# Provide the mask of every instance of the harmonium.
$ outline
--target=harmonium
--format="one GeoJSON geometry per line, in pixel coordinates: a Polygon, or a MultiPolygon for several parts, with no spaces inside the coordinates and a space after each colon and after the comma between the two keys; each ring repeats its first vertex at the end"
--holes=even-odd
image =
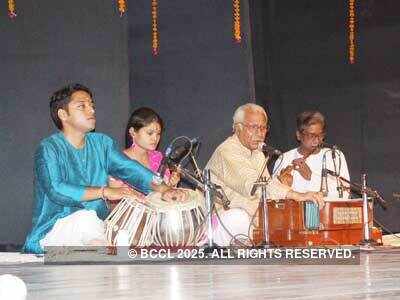
{"type": "MultiPolygon", "coordinates": [[[[320,209],[313,202],[299,202],[287,199],[278,201],[268,201],[268,224],[269,242],[275,246],[297,246],[301,247],[329,245],[359,245],[364,238],[363,219],[363,199],[326,199],[324,207],[320,209]]],[[[382,231],[373,226],[373,202],[368,200],[368,214],[370,237],[377,245],[382,245],[382,231]]],[[[263,227],[263,209],[258,209],[258,224],[253,231],[253,241],[257,246],[264,240],[263,227]]]]}

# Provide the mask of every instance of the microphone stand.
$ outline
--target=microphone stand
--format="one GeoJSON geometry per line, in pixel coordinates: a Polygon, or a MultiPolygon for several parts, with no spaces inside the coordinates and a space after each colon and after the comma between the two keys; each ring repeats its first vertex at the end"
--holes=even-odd
{"type": "Polygon", "coordinates": [[[364,238],[361,242],[360,244],[367,247],[371,247],[374,242],[370,237],[369,221],[368,214],[368,198],[366,190],[367,186],[366,185],[366,174],[362,174],[361,176],[362,188],[363,210],[363,226],[364,238]]]}
{"type": "Polygon", "coordinates": [[[193,174],[189,171],[181,167],[176,167],[176,168],[180,174],[197,188],[202,191],[204,195],[207,221],[207,242],[204,251],[207,254],[213,253],[214,249],[223,249],[220,251],[224,251],[225,247],[219,247],[214,241],[214,234],[212,226],[212,213],[214,206],[214,202],[218,203],[218,204],[222,205],[225,210],[229,209],[230,202],[224,192],[222,188],[218,185],[212,183],[209,169],[204,169],[202,177],[200,180],[193,174]],[[214,201],[214,195],[216,196],[214,201]]]}
{"type": "Polygon", "coordinates": [[[268,155],[265,159],[262,170],[258,178],[254,184],[250,193],[252,197],[260,186],[261,188],[262,193],[260,202],[262,206],[263,211],[262,212],[264,218],[263,219],[263,228],[264,238],[262,242],[259,246],[263,248],[270,248],[271,246],[269,239],[269,215],[267,201],[267,186],[270,182],[272,179],[271,177],[267,178],[261,175],[264,173],[268,160],[268,155]]]}
{"type": "MultiPolygon", "coordinates": [[[[199,179],[193,174],[189,171],[181,167],[177,167],[175,168],[182,176],[182,177],[192,184],[194,185],[194,187],[198,189],[204,193],[205,191],[205,185],[202,178],[200,179],[199,179]]],[[[229,209],[230,202],[224,192],[221,186],[215,184],[211,182],[210,181],[210,186],[212,191],[216,196],[215,202],[223,206],[224,209],[227,210],[229,209]]]]}
{"type": "MultiPolygon", "coordinates": [[[[336,173],[340,174],[341,164],[341,158],[340,153],[338,150],[339,160],[339,171],[336,164],[336,152],[338,149],[335,145],[331,150],[332,156],[332,160],[335,172],[336,173]]],[[[341,181],[336,177],[337,190],[338,192],[339,198],[343,198],[343,187],[341,181]]]]}
{"type": "Polygon", "coordinates": [[[375,190],[367,186],[363,188],[362,184],[355,183],[350,181],[331,170],[327,168],[327,173],[338,178],[339,180],[348,184],[350,189],[351,190],[361,194],[363,191],[366,192],[369,197],[372,197],[378,200],[380,205],[385,209],[389,208],[388,207],[387,203],[381,196],[378,191],[375,190]]]}
{"type": "Polygon", "coordinates": [[[192,152],[190,152],[190,158],[193,165],[196,177],[202,181],[202,172],[199,167],[195,158],[192,152]]]}
{"type": "Polygon", "coordinates": [[[321,191],[323,195],[325,198],[328,194],[328,189],[327,176],[326,157],[327,152],[331,151],[329,150],[324,152],[322,160],[322,165],[321,178],[320,193],[321,191]]]}
{"type": "Polygon", "coordinates": [[[194,169],[196,174],[192,174],[191,172],[183,168],[179,162],[179,164],[175,164],[171,167],[179,172],[186,179],[193,184],[198,188],[204,193],[206,211],[207,221],[207,245],[204,249],[205,253],[211,253],[218,248],[214,241],[214,235],[212,225],[212,213],[214,206],[213,195],[216,195],[218,199],[218,203],[222,204],[224,210],[229,209],[230,202],[227,198],[222,188],[219,186],[212,183],[211,178],[210,170],[206,169],[202,172],[197,163],[192,151],[190,151],[189,156],[193,164],[194,169]]]}
{"type": "Polygon", "coordinates": [[[202,182],[203,182],[202,173],[201,169],[200,169],[195,157],[195,156],[198,152],[200,143],[198,141],[197,144],[193,145],[192,143],[192,148],[189,154],[190,161],[192,162],[193,167],[196,177],[202,182]]]}
{"type": "Polygon", "coordinates": [[[361,174],[361,184],[351,182],[348,180],[338,175],[337,173],[327,169],[327,173],[334,176],[340,180],[349,184],[350,189],[356,191],[362,195],[363,203],[363,239],[359,244],[366,247],[370,247],[377,242],[371,239],[370,232],[369,224],[368,207],[368,196],[372,197],[372,199],[378,199],[381,206],[385,209],[387,208],[387,203],[380,195],[377,191],[372,189],[367,186],[366,181],[366,174],[361,174]]]}
{"type": "MultiPolygon", "coordinates": [[[[325,197],[327,196],[329,191],[328,190],[327,176],[326,169],[327,171],[326,160],[326,156],[328,152],[331,152],[332,160],[335,172],[339,174],[341,169],[341,160],[340,149],[336,146],[338,145],[333,145],[325,143],[321,143],[320,148],[325,147],[329,148],[329,150],[325,151],[323,155],[322,164],[321,183],[321,187],[320,191],[322,192],[325,197]],[[338,153],[339,163],[339,168],[337,168],[336,161],[336,153],[338,153]]],[[[337,188],[339,198],[343,198],[343,189],[342,182],[336,177],[337,188]]]]}
{"type": "Polygon", "coordinates": [[[207,246],[205,252],[207,253],[211,252],[216,248],[216,244],[214,242],[214,238],[212,224],[212,211],[213,207],[212,194],[211,196],[212,191],[211,178],[210,171],[209,169],[205,169],[203,173],[204,185],[204,193],[207,215],[207,240],[208,238],[207,246]]]}

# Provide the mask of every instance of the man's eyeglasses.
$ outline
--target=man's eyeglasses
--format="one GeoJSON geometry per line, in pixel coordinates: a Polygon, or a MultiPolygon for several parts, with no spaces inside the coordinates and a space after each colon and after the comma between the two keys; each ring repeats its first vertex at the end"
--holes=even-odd
{"type": "Polygon", "coordinates": [[[240,123],[245,127],[249,130],[249,131],[254,132],[258,131],[265,132],[269,130],[269,125],[260,125],[252,124],[240,123]]]}
{"type": "Polygon", "coordinates": [[[312,139],[316,139],[321,140],[325,137],[325,133],[324,132],[322,133],[316,134],[305,131],[302,131],[303,136],[306,138],[311,140],[312,139]]]}

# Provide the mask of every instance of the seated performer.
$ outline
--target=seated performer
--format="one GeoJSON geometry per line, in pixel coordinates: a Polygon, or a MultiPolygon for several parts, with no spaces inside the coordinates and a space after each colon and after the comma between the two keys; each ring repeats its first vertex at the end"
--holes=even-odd
{"type": "MultiPolygon", "coordinates": [[[[276,161],[274,168],[274,172],[282,182],[292,187],[293,190],[298,192],[313,191],[320,191],[321,187],[321,177],[323,158],[325,154],[327,169],[335,171],[345,179],[349,180],[349,173],[345,157],[342,152],[337,150],[333,153],[330,148],[322,148],[324,138],[326,131],[326,125],[324,116],[319,111],[307,111],[300,113],[297,117],[297,127],[296,136],[300,146],[283,154],[283,158],[276,161]]],[[[333,198],[349,198],[349,192],[343,189],[344,185],[333,176],[328,174],[327,177],[328,197],[333,198]]]]}
{"type": "MultiPolygon", "coordinates": [[[[159,143],[161,134],[163,127],[163,122],[159,115],[153,110],[145,106],[134,111],[131,115],[127,124],[125,133],[126,149],[123,151],[128,157],[137,161],[147,168],[155,172],[157,172],[163,157],[162,153],[156,150],[159,143]]],[[[175,172],[170,173],[167,169],[163,180],[172,187],[177,185],[180,179],[179,173],[175,172]]],[[[110,176],[109,186],[116,187],[126,186],[123,182],[110,176]]]]}
{"type": "Polygon", "coordinates": [[[93,132],[96,122],[94,104],[91,91],[86,87],[79,84],[73,84],[60,89],[52,95],[50,103],[50,113],[55,124],[60,131],[41,141],[35,155],[34,178],[34,190],[35,204],[33,216],[33,228],[26,240],[23,252],[42,253],[44,246],[74,246],[97,245],[105,243],[103,219],[107,218],[108,210],[105,205],[104,199],[118,199],[131,195],[131,190],[123,187],[117,188],[107,187],[107,179],[109,175],[117,177],[127,182],[145,194],[154,190],[162,193],[162,197],[166,200],[181,200],[185,198],[185,193],[170,188],[149,170],[137,162],[129,159],[119,151],[115,142],[109,137],[103,134],[93,132]]]}
{"type": "MultiPolygon", "coordinates": [[[[223,225],[217,223],[214,230],[214,242],[221,246],[228,246],[233,239],[231,235],[236,236],[243,235],[247,236],[250,232],[249,228],[251,219],[256,213],[260,199],[260,188],[254,196],[250,195],[253,184],[258,178],[261,172],[265,159],[264,153],[258,150],[260,143],[264,142],[268,128],[268,118],[264,109],[259,105],[248,103],[238,108],[235,112],[233,118],[233,126],[234,134],[226,139],[222,144],[218,146],[209,161],[206,167],[210,169],[211,173],[211,178],[214,183],[221,185],[231,203],[231,209],[224,211],[219,210],[218,214],[223,225]]],[[[298,201],[304,201],[308,200],[316,202],[321,206],[323,206],[322,194],[313,192],[299,193],[294,191],[288,186],[283,184],[276,179],[272,179],[267,186],[268,199],[292,199],[298,201]]],[[[270,178],[270,175],[266,167],[263,176],[270,178]]]]}

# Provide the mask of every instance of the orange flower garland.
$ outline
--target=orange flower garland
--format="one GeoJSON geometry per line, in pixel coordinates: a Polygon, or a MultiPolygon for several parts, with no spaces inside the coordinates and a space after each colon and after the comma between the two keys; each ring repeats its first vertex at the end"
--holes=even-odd
{"type": "Polygon", "coordinates": [[[233,37],[235,41],[235,42],[240,43],[241,41],[241,25],[240,6],[240,0],[233,0],[233,37]]]}
{"type": "Polygon", "coordinates": [[[15,18],[18,15],[15,12],[15,0],[8,0],[8,14],[11,19],[15,18]]]}
{"type": "Polygon", "coordinates": [[[356,43],[356,23],[355,4],[355,0],[349,0],[348,19],[348,51],[349,61],[350,65],[355,63],[356,43]]]}
{"type": "Polygon", "coordinates": [[[152,1],[151,5],[152,3],[152,52],[154,56],[158,55],[159,51],[158,23],[158,18],[157,14],[158,6],[157,0],[150,0],[152,1]]]}
{"type": "Polygon", "coordinates": [[[127,7],[126,0],[117,0],[119,13],[120,13],[120,17],[122,17],[125,13],[127,9],[127,7]]]}

